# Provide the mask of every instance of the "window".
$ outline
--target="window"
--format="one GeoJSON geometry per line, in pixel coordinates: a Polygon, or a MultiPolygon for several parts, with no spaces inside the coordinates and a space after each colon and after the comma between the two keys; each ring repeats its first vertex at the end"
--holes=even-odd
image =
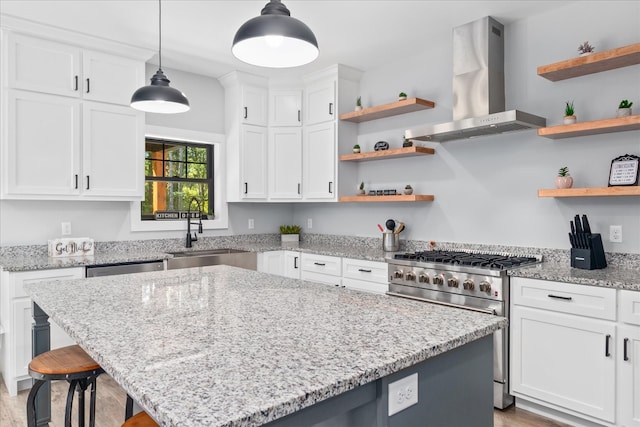
{"type": "MultiPolygon", "coordinates": [[[[204,214],[202,222],[204,229],[228,229],[228,207],[226,201],[226,171],[224,135],[183,129],[146,125],[146,141],[140,141],[140,149],[145,151],[145,200],[130,203],[131,231],[186,231],[186,220],[155,220],[155,211],[187,212],[192,196],[200,201],[204,214]]],[[[191,206],[191,211],[198,211],[195,201],[191,206]]]]}
{"type": "Polygon", "coordinates": [[[145,144],[145,199],[141,203],[141,220],[156,220],[156,213],[166,211],[172,212],[197,211],[199,204],[203,219],[214,218],[213,205],[214,194],[213,177],[213,151],[211,145],[173,141],[154,138],[147,138],[145,144]]]}

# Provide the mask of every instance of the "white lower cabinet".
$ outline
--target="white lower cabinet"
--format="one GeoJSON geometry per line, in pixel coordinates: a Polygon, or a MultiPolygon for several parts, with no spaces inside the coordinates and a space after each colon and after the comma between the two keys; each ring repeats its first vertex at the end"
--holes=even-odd
{"type": "Polygon", "coordinates": [[[283,260],[283,276],[291,278],[300,279],[301,274],[301,270],[300,265],[301,264],[300,257],[300,253],[296,251],[284,251],[283,260]]]}
{"type": "Polygon", "coordinates": [[[345,287],[364,291],[385,294],[388,290],[388,263],[346,258],[342,258],[342,283],[345,287]]]}
{"type": "MultiPolygon", "coordinates": [[[[24,284],[49,280],[82,278],[86,276],[84,268],[69,268],[56,270],[44,270],[24,272],[8,272],[4,271],[0,273],[0,321],[4,329],[4,339],[2,345],[2,375],[10,396],[16,396],[21,381],[30,379],[28,372],[28,365],[32,358],[32,302],[23,289],[24,284]]],[[[51,349],[74,344],[73,340],[59,327],[51,321],[51,349]]],[[[30,386],[30,382],[26,380],[26,387],[30,386]]]]}
{"type": "Polygon", "coordinates": [[[618,419],[620,424],[627,427],[640,427],[640,292],[634,291],[621,290],[619,296],[620,318],[621,324],[618,328],[618,354],[622,356],[619,366],[619,380],[617,392],[618,400],[618,419]]]}
{"type": "Polygon", "coordinates": [[[257,267],[258,271],[271,274],[280,275],[284,275],[284,267],[283,263],[284,257],[284,251],[270,251],[268,252],[263,252],[258,254],[258,258],[257,267]]]}
{"type": "MultiPolygon", "coordinates": [[[[640,327],[616,322],[618,291],[613,289],[522,278],[511,278],[511,391],[517,398],[595,423],[628,427],[640,425],[640,371],[638,359],[640,352],[640,327]]],[[[634,292],[634,297],[640,297],[640,293],[634,292]]]]}
{"type": "Polygon", "coordinates": [[[301,279],[311,281],[337,286],[342,286],[341,271],[341,258],[339,257],[302,253],[301,256],[301,279]]]}

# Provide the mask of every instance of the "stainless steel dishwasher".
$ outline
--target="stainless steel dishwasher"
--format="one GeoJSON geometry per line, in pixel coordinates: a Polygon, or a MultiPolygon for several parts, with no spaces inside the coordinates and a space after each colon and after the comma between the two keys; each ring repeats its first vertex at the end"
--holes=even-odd
{"type": "Polygon", "coordinates": [[[86,277],[96,277],[123,274],[145,272],[160,271],[164,270],[164,263],[161,259],[157,261],[151,261],[133,262],[109,264],[92,266],[86,266],[86,277]]]}

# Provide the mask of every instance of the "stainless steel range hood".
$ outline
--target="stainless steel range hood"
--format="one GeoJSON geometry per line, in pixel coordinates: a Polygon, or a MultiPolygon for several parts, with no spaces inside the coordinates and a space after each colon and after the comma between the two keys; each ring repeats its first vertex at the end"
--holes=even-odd
{"type": "Polygon", "coordinates": [[[504,62],[504,26],[491,17],[486,17],[453,29],[453,117],[454,121],[435,125],[430,125],[406,130],[404,136],[408,139],[441,142],[538,128],[546,125],[547,119],[517,110],[505,111],[504,62]]]}

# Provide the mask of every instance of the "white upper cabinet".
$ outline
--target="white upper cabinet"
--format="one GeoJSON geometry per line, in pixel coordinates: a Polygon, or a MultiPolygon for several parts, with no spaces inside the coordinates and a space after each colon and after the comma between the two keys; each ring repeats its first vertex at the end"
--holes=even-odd
{"type": "Polygon", "coordinates": [[[300,128],[290,127],[283,127],[281,128],[270,128],[268,149],[269,157],[268,167],[269,171],[269,195],[270,199],[300,199],[302,191],[302,132],[300,128]]]}
{"type": "Polygon", "coordinates": [[[268,92],[266,88],[244,84],[241,87],[241,123],[262,126],[267,126],[267,100],[268,92]]]}
{"type": "Polygon", "coordinates": [[[84,50],[83,54],[82,81],[83,99],[125,105],[129,105],[131,97],[136,90],[143,85],[145,68],[143,62],[120,57],[114,55],[84,50]]]}
{"type": "Polygon", "coordinates": [[[335,178],[336,163],[335,130],[335,123],[332,122],[318,124],[313,126],[305,126],[303,140],[303,193],[305,199],[336,199],[335,178]]]}
{"type": "Polygon", "coordinates": [[[269,97],[269,126],[301,126],[302,122],[302,91],[298,90],[291,90],[271,89],[269,97]]]}
{"type": "Polygon", "coordinates": [[[318,82],[308,86],[305,90],[305,95],[304,112],[305,110],[304,121],[305,125],[311,125],[323,122],[336,120],[337,118],[335,88],[336,84],[335,79],[330,79],[318,82]]]}
{"type": "Polygon", "coordinates": [[[241,199],[265,199],[267,196],[267,130],[263,127],[247,125],[242,125],[241,129],[240,144],[241,174],[241,199]]]}

